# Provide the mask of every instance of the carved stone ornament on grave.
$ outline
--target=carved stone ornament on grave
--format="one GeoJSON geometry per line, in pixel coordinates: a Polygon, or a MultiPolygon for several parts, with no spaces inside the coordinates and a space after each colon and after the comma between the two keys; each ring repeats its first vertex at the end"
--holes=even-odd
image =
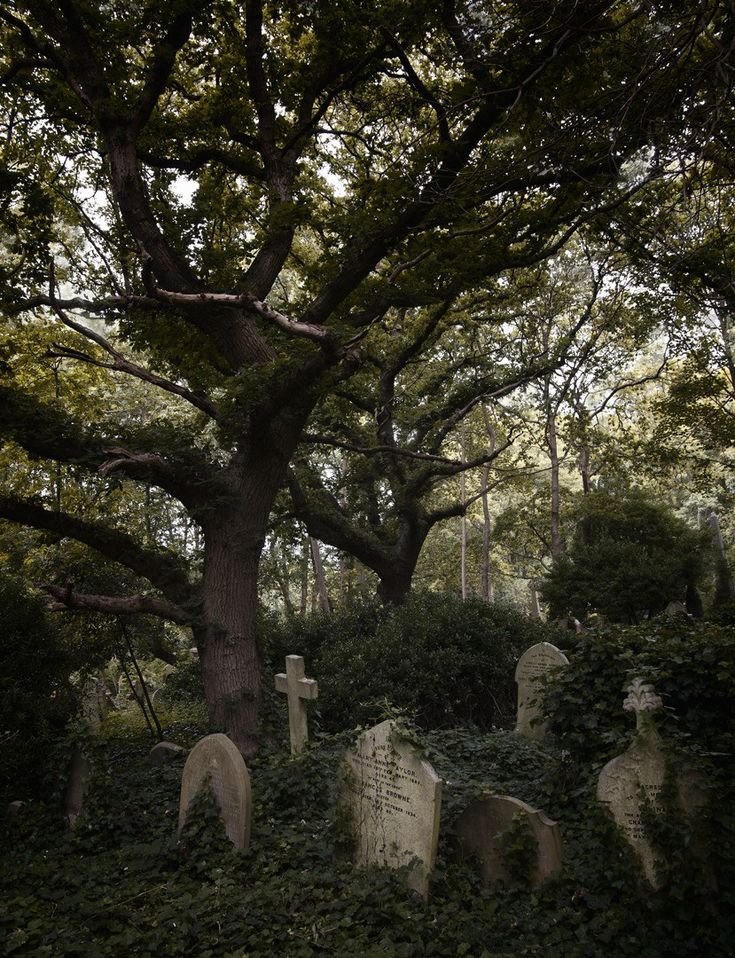
{"type": "Polygon", "coordinates": [[[563,854],[559,824],[519,799],[507,796],[483,795],[471,802],[458,818],[455,828],[457,839],[457,850],[460,861],[474,858],[478,860],[482,877],[485,883],[510,880],[514,876],[507,860],[507,844],[515,827],[528,828],[532,837],[536,851],[529,865],[529,873],[523,877],[533,885],[539,884],[547,877],[562,868],[563,854]]]}
{"type": "Polygon", "coordinates": [[[416,754],[414,747],[403,738],[395,722],[388,720],[360,735],[354,749],[346,752],[341,782],[340,809],[353,845],[355,863],[360,866],[377,866],[396,868],[416,862],[408,876],[408,885],[424,896],[428,895],[429,877],[435,863],[438,838],[442,788],[441,780],[429,763],[416,754]]]}
{"type": "Polygon", "coordinates": [[[190,752],[183,770],[180,797],[179,822],[179,833],[184,826],[191,801],[207,782],[215,798],[224,822],[227,836],[237,849],[247,850],[249,844],[252,809],[250,777],[242,755],[232,741],[225,734],[217,733],[201,739],[190,752]]]}
{"type": "Polygon", "coordinates": [[[518,688],[518,695],[516,732],[530,739],[543,740],[546,730],[546,724],[542,720],[542,707],[543,677],[552,673],[556,669],[568,666],[569,661],[565,654],[555,646],[547,642],[542,642],[531,647],[522,654],[518,661],[515,673],[515,678],[518,688]]]}
{"type": "Polygon", "coordinates": [[[647,880],[655,888],[660,887],[661,863],[649,840],[645,825],[645,817],[650,814],[659,815],[665,813],[660,799],[666,772],[666,764],[660,737],[653,723],[652,715],[664,706],[652,685],[637,677],[627,689],[628,694],[622,706],[636,715],[636,736],[628,750],[608,763],[602,770],[598,781],[597,796],[606,806],[640,860],[647,880]]]}

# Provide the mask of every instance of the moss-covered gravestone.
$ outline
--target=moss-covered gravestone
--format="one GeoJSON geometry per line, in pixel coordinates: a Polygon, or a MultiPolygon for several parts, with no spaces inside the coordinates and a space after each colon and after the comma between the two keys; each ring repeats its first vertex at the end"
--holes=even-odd
{"type": "Polygon", "coordinates": [[[213,793],[223,819],[227,836],[237,849],[247,849],[249,844],[252,810],[252,804],[250,780],[246,765],[238,749],[226,735],[219,733],[208,736],[198,742],[189,754],[182,775],[179,816],[179,832],[183,828],[191,801],[202,788],[209,787],[213,793]]]}
{"type": "MultiPolygon", "coordinates": [[[[691,849],[700,858],[706,857],[699,826],[701,813],[707,803],[707,793],[696,775],[678,775],[672,770],[672,807],[667,808],[664,802],[664,787],[667,777],[667,756],[653,719],[654,714],[663,707],[661,699],[650,684],[637,677],[627,688],[627,696],[622,706],[626,710],[636,714],[636,734],[632,744],[623,754],[613,759],[602,769],[597,785],[597,797],[607,808],[641,862],[646,879],[655,888],[661,887],[664,862],[660,851],[651,843],[650,826],[665,815],[679,815],[691,827],[691,849]]],[[[713,884],[713,876],[708,875],[708,883],[713,884]]]]}
{"type": "Polygon", "coordinates": [[[518,661],[515,674],[518,692],[516,732],[530,739],[543,740],[547,726],[543,721],[542,703],[543,679],[558,669],[570,665],[566,655],[549,642],[542,642],[531,647],[522,654],[518,661]]]}
{"type": "Polygon", "coordinates": [[[484,883],[516,879],[537,885],[550,875],[562,869],[563,855],[559,826],[542,812],[513,797],[490,795],[484,795],[471,802],[458,819],[455,827],[458,856],[461,861],[477,859],[484,883]]]}
{"type": "Polygon", "coordinates": [[[428,895],[429,877],[435,863],[438,839],[442,784],[431,765],[417,754],[414,747],[404,738],[395,722],[388,720],[360,735],[354,749],[345,754],[340,794],[340,810],[342,822],[346,828],[356,864],[363,866],[380,866],[396,868],[413,864],[408,876],[408,885],[424,896],[428,895]]]}

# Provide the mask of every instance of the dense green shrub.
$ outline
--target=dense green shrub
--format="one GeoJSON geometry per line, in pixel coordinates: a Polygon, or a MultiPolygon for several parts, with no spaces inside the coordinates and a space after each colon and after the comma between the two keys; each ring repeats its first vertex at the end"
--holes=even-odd
{"type": "Polygon", "coordinates": [[[0,578],[0,607],[3,611],[2,640],[0,644],[0,744],[3,750],[0,765],[0,803],[36,796],[40,785],[48,753],[53,741],[76,708],[75,692],[69,681],[69,673],[77,664],[75,654],[52,623],[40,602],[20,581],[3,574],[0,578]]]}
{"type": "Polygon", "coordinates": [[[696,587],[704,572],[706,535],[690,527],[663,504],[655,503],[638,493],[616,496],[601,491],[584,496],[578,506],[574,536],[565,555],[556,560],[542,588],[542,596],[549,604],[551,617],[556,618],[571,613],[583,620],[592,611],[600,612],[614,622],[635,624],[644,617],[660,613],[670,601],[682,598],[696,587]]]}
{"type": "Polygon", "coordinates": [[[404,605],[387,607],[367,601],[329,615],[318,614],[280,624],[272,620],[266,623],[262,634],[271,672],[266,684],[272,686],[272,670],[282,671],[284,654],[293,653],[305,655],[308,674],[319,679],[320,695],[317,708],[322,727],[335,730],[372,720],[383,702],[412,712],[421,726],[428,728],[471,722],[482,728],[507,724],[514,719],[516,696],[514,669],[519,655],[534,643],[548,639],[552,631],[508,606],[486,604],[475,598],[464,602],[450,594],[423,593],[412,595],[404,605]]]}

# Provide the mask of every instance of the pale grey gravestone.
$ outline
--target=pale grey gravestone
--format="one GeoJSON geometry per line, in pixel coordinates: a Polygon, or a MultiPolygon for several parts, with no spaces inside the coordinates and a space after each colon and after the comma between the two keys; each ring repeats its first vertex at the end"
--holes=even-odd
{"type": "Polygon", "coordinates": [[[483,795],[470,803],[456,822],[457,849],[461,862],[475,857],[480,863],[481,874],[484,882],[505,881],[518,876],[511,873],[507,857],[508,845],[514,841],[516,828],[528,829],[536,848],[529,865],[528,875],[523,876],[531,885],[538,885],[550,875],[561,870],[563,863],[563,852],[559,824],[519,799],[507,796],[483,795]]]}
{"type": "Polygon", "coordinates": [[[387,720],[360,735],[354,748],[346,753],[343,761],[339,800],[340,816],[347,829],[356,865],[364,867],[375,866],[395,869],[412,865],[407,878],[408,885],[424,897],[428,897],[429,881],[436,859],[442,791],[442,782],[430,764],[419,756],[393,720],[387,720]]]}
{"type": "Polygon", "coordinates": [[[286,673],[280,673],[275,676],[275,687],[277,691],[288,695],[288,707],[291,753],[296,754],[303,752],[308,743],[308,722],[306,702],[318,698],[318,684],[315,680],[305,678],[304,662],[303,657],[296,655],[287,655],[286,660],[286,673]]]}
{"type": "Polygon", "coordinates": [[[180,832],[184,826],[191,801],[202,788],[207,786],[211,789],[220,810],[227,836],[237,849],[246,850],[249,844],[252,812],[252,803],[250,777],[243,757],[233,742],[225,734],[217,733],[205,737],[196,744],[188,756],[182,775],[178,828],[180,832]]]}
{"type": "Polygon", "coordinates": [[[543,740],[546,730],[546,723],[542,721],[543,714],[542,707],[543,678],[558,669],[569,665],[569,659],[557,647],[547,642],[542,642],[531,647],[519,658],[515,673],[515,679],[518,686],[518,695],[516,732],[530,739],[543,740]]]}
{"type": "Polygon", "coordinates": [[[83,753],[81,746],[77,745],[74,750],[71,758],[64,801],[64,815],[69,827],[74,827],[82,811],[89,788],[91,776],[91,769],[89,761],[83,753]]]}
{"type": "Polygon", "coordinates": [[[81,704],[80,709],[82,719],[93,732],[99,731],[103,720],[112,707],[111,697],[108,691],[106,684],[101,677],[89,676],[85,682],[81,692],[81,704]]]}
{"type": "Polygon", "coordinates": [[[149,754],[149,758],[152,764],[159,765],[168,763],[187,753],[187,749],[177,744],[169,742],[158,742],[151,750],[149,754]]]}
{"type": "Polygon", "coordinates": [[[650,842],[645,828],[644,815],[648,813],[659,815],[665,813],[660,799],[666,772],[666,764],[660,737],[653,723],[652,714],[664,707],[653,686],[636,677],[627,689],[628,694],[622,708],[636,713],[636,734],[633,742],[626,752],[610,761],[602,770],[598,781],[597,792],[598,800],[604,803],[641,862],[646,878],[653,887],[659,888],[661,864],[650,842]]]}
{"type": "MultiPolygon", "coordinates": [[[[633,743],[623,754],[611,760],[601,771],[597,788],[597,798],[606,805],[611,815],[641,862],[646,879],[655,888],[661,887],[663,861],[652,845],[644,821],[648,815],[661,816],[674,811],[663,807],[662,792],[667,772],[666,756],[653,719],[654,713],[664,707],[653,686],[636,677],[627,688],[628,694],[623,704],[624,709],[636,713],[636,733],[633,743]]],[[[708,861],[708,849],[700,827],[702,815],[709,801],[707,790],[700,776],[694,773],[677,774],[675,792],[679,808],[690,829],[690,850],[703,864],[708,886],[715,887],[716,881],[708,861]]]]}
{"type": "Polygon", "coordinates": [[[685,605],[682,601],[674,600],[669,602],[664,612],[667,617],[674,617],[681,614],[687,615],[687,610],[685,605]]]}

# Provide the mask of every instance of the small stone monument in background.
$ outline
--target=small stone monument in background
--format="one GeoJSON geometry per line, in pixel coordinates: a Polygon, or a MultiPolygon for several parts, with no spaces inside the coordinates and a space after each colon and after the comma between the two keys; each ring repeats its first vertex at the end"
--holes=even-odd
{"type": "Polygon", "coordinates": [[[532,885],[540,884],[546,877],[562,869],[563,853],[559,824],[517,798],[505,796],[485,795],[473,800],[460,816],[456,824],[457,848],[461,861],[474,857],[479,860],[483,882],[504,881],[518,877],[509,866],[509,846],[516,837],[515,829],[528,829],[527,836],[535,847],[528,864],[528,872],[523,877],[532,885]]]}
{"type": "Polygon", "coordinates": [[[556,669],[570,665],[566,655],[549,642],[542,642],[531,647],[519,658],[516,669],[515,678],[518,688],[518,695],[516,732],[530,739],[543,740],[547,725],[542,720],[542,707],[543,677],[550,674],[556,669]]]}
{"type": "Polygon", "coordinates": [[[191,801],[203,787],[209,787],[214,795],[224,822],[227,836],[236,848],[244,850],[248,848],[250,836],[252,805],[250,778],[244,759],[232,741],[225,734],[215,733],[200,740],[190,752],[183,770],[180,797],[179,822],[179,833],[184,826],[191,801]]]}
{"type": "Polygon", "coordinates": [[[91,769],[89,761],[83,752],[81,745],[76,745],[71,758],[64,800],[64,815],[69,827],[74,827],[82,811],[89,788],[91,777],[91,769]]]}
{"type": "Polygon", "coordinates": [[[414,863],[408,878],[409,887],[428,897],[429,877],[435,863],[438,838],[442,788],[441,780],[429,763],[416,754],[415,748],[405,739],[394,721],[387,720],[361,735],[354,748],[345,754],[339,801],[340,814],[348,832],[356,864],[363,866],[377,866],[396,868],[414,863]]]}
{"type": "Polygon", "coordinates": [[[286,673],[280,673],[275,676],[275,689],[288,695],[288,707],[291,754],[298,754],[304,751],[308,743],[308,722],[306,702],[318,698],[318,684],[315,680],[305,678],[304,662],[303,657],[296,655],[287,655],[286,660],[286,673]]]}

